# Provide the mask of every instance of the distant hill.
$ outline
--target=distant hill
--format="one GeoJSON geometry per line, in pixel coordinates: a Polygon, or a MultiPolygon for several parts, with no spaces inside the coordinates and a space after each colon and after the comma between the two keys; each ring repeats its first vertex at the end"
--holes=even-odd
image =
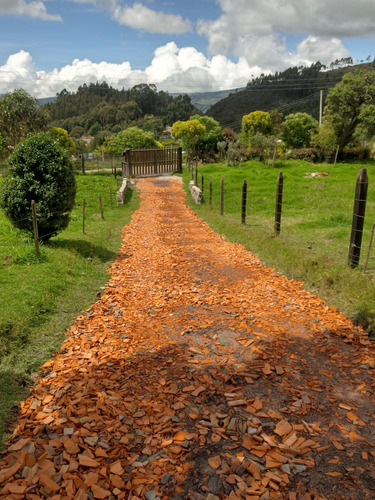
{"type": "Polygon", "coordinates": [[[55,102],[57,98],[55,95],[54,97],[40,98],[38,98],[38,101],[41,106],[45,105],[52,102],[55,102]]]}
{"type": "MultiPolygon", "coordinates": [[[[242,88],[218,91],[190,93],[186,94],[191,98],[191,102],[193,106],[194,106],[204,113],[217,102],[225,98],[229,95],[236,92],[241,91],[245,89],[243,86],[242,88]]],[[[52,97],[40,98],[39,97],[38,101],[41,106],[51,103],[56,102],[57,96],[52,97]]],[[[171,97],[176,97],[184,94],[176,93],[171,93],[171,97]]]]}
{"type": "Polygon", "coordinates": [[[323,90],[323,96],[326,97],[329,89],[341,81],[343,76],[347,73],[363,67],[375,69],[374,63],[363,64],[352,66],[348,66],[326,71],[324,66],[318,62],[308,67],[294,67],[273,75],[264,75],[248,83],[245,89],[232,93],[209,108],[206,113],[218,121],[222,127],[229,127],[238,131],[241,127],[242,116],[256,110],[263,111],[279,110],[285,115],[298,112],[307,112],[317,119],[319,115],[320,91],[323,90]]]}
{"type": "MultiPolygon", "coordinates": [[[[243,86],[242,88],[217,91],[204,92],[188,93],[188,95],[191,99],[192,104],[204,113],[211,107],[221,100],[225,98],[229,95],[245,89],[243,86]]],[[[176,93],[173,93],[170,95],[175,96],[180,95],[176,93]]]]}

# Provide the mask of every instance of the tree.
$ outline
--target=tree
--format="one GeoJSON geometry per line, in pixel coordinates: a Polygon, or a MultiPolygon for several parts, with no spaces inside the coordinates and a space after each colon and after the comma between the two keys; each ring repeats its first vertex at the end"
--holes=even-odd
{"type": "Polygon", "coordinates": [[[312,134],[316,131],[319,125],[317,121],[310,115],[306,113],[296,113],[286,116],[282,129],[282,137],[287,147],[298,148],[308,147],[310,144],[312,134]]]}
{"type": "Polygon", "coordinates": [[[5,139],[4,139],[2,135],[0,133],[0,159],[1,159],[5,158],[8,154],[8,150],[5,139]]]}
{"type": "Polygon", "coordinates": [[[76,144],[73,139],[69,137],[68,132],[64,129],[57,127],[53,127],[49,132],[52,136],[54,138],[59,141],[60,145],[67,150],[70,154],[71,155],[75,155],[76,153],[77,147],[76,149],[76,144]]]}
{"type": "Polygon", "coordinates": [[[375,134],[375,104],[370,104],[363,107],[359,116],[359,124],[356,129],[354,133],[354,138],[365,141],[370,140],[375,134]]]}
{"type": "Polygon", "coordinates": [[[161,117],[159,117],[152,115],[145,115],[142,119],[138,120],[138,126],[143,130],[151,132],[154,134],[155,138],[158,138],[160,133],[163,131],[164,127],[163,122],[161,117]]]}
{"type": "Polygon", "coordinates": [[[177,139],[181,139],[183,147],[187,150],[189,162],[196,151],[196,146],[198,142],[204,135],[206,128],[197,118],[192,120],[182,121],[178,121],[174,123],[171,130],[171,134],[177,139]]]}
{"type": "Polygon", "coordinates": [[[334,131],[332,127],[326,119],[322,124],[317,130],[315,134],[311,137],[311,144],[319,150],[322,159],[326,159],[333,156],[337,147],[337,139],[334,131]]]}
{"type": "Polygon", "coordinates": [[[96,122],[91,126],[89,130],[89,134],[93,136],[96,136],[98,132],[102,130],[102,128],[100,124],[96,122]]]}
{"type": "Polygon", "coordinates": [[[251,143],[251,139],[256,133],[260,133],[264,135],[270,134],[272,131],[272,122],[270,114],[267,112],[259,111],[255,111],[243,116],[242,121],[242,127],[241,131],[242,135],[242,138],[245,143],[251,143]]]}
{"type": "Polygon", "coordinates": [[[252,137],[252,148],[257,155],[260,161],[266,163],[270,159],[271,159],[276,147],[276,136],[265,135],[258,132],[252,137]]]}
{"type": "Polygon", "coordinates": [[[212,151],[217,152],[218,150],[217,143],[223,140],[223,135],[220,124],[213,118],[208,116],[192,115],[189,120],[198,120],[206,129],[204,133],[198,140],[196,146],[197,151],[203,154],[212,151]]]}
{"type": "Polygon", "coordinates": [[[117,123],[123,123],[121,122],[127,123],[134,120],[141,118],[142,114],[142,111],[137,103],[133,101],[129,101],[124,104],[122,104],[118,107],[116,115],[116,119],[117,123]]]}
{"type": "Polygon", "coordinates": [[[372,128],[371,123],[373,120],[368,121],[368,117],[371,116],[373,107],[375,100],[375,70],[360,69],[360,70],[349,73],[344,76],[341,82],[329,91],[326,101],[326,107],[324,113],[324,119],[328,119],[332,126],[337,138],[337,143],[340,151],[353,139],[356,129],[361,125],[363,134],[364,128],[369,126],[368,131],[370,135],[372,128]]]}
{"type": "Polygon", "coordinates": [[[83,127],[79,126],[75,126],[71,129],[70,133],[71,137],[74,137],[75,139],[79,139],[85,134],[85,130],[83,127]]]}
{"type": "Polygon", "coordinates": [[[41,240],[46,241],[68,226],[70,218],[70,213],[74,205],[76,188],[73,166],[68,153],[50,133],[38,133],[27,138],[18,145],[9,159],[10,176],[2,184],[0,194],[0,204],[6,215],[14,226],[33,235],[33,223],[31,211],[31,201],[35,200],[37,205],[38,223],[38,232],[41,240]]]}
{"type": "Polygon", "coordinates": [[[191,102],[191,98],[186,94],[180,95],[173,99],[169,104],[167,108],[166,119],[166,124],[171,124],[179,120],[181,121],[188,120],[192,113],[196,112],[196,108],[191,102]]]}
{"type": "Polygon", "coordinates": [[[13,147],[17,145],[21,139],[26,137],[30,133],[40,131],[45,129],[47,124],[50,120],[50,116],[45,108],[39,106],[37,100],[21,88],[10,93],[5,94],[0,100],[0,132],[8,145],[13,147]]]}
{"type": "Polygon", "coordinates": [[[125,149],[136,149],[150,147],[155,147],[158,145],[156,141],[152,132],[148,132],[141,129],[137,127],[130,127],[112,136],[104,142],[107,151],[109,154],[116,155],[121,155],[125,149]]]}
{"type": "Polygon", "coordinates": [[[99,123],[103,127],[113,124],[115,124],[116,120],[116,115],[117,111],[115,107],[103,101],[93,108],[90,114],[90,119],[92,124],[99,123]]]}
{"type": "Polygon", "coordinates": [[[283,115],[280,111],[276,109],[277,110],[272,110],[270,113],[271,123],[272,121],[272,132],[275,136],[279,136],[281,133],[282,129],[283,115]]]}

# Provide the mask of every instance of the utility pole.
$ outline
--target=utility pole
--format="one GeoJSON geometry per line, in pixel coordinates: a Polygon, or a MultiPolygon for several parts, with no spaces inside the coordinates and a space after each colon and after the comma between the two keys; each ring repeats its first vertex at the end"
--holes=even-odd
{"type": "Polygon", "coordinates": [[[323,125],[322,124],[322,120],[323,106],[323,90],[321,90],[320,93],[320,101],[319,118],[319,126],[323,125]]]}

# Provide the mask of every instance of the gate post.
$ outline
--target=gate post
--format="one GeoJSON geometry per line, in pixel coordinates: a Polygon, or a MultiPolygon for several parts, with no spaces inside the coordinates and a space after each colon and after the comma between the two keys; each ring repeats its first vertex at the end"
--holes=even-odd
{"type": "Polygon", "coordinates": [[[178,173],[182,173],[182,147],[178,147],[177,154],[177,166],[178,170],[177,171],[178,173]]]}
{"type": "Polygon", "coordinates": [[[132,175],[131,162],[131,151],[132,150],[128,149],[123,152],[124,159],[123,168],[123,176],[130,176],[132,175]]]}

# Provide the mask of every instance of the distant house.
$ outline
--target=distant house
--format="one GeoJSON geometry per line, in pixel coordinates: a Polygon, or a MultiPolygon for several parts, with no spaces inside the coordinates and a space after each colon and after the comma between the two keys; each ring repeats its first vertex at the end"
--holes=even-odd
{"type": "Polygon", "coordinates": [[[81,140],[87,144],[88,146],[91,143],[94,138],[94,137],[89,135],[85,135],[81,137],[81,140]]]}
{"type": "Polygon", "coordinates": [[[170,126],[166,126],[164,130],[162,131],[161,135],[164,137],[172,137],[171,131],[172,127],[170,126]]]}

